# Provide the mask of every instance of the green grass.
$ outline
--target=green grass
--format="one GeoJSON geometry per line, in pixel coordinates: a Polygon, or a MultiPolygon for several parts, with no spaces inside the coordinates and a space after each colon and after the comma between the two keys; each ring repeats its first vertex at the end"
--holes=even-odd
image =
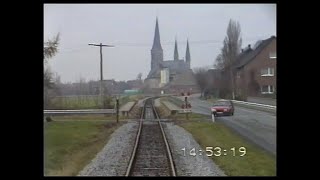
{"type": "MultiPolygon", "coordinates": [[[[263,150],[256,146],[247,142],[222,124],[218,122],[213,123],[211,122],[186,122],[178,124],[191,133],[195,139],[201,146],[205,151],[207,147],[220,147],[229,151],[225,157],[222,150],[222,155],[218,157],[212,156],[213,161],[229,176],[276,176],[276,158],[272,155],[263,150]],[[236,151],[236,156],[233,156],[233,152],[229,149],[233,147],[237,148],[242,147],[246,147],[246,153],[244,156],[240,157],[239,151],[236,151]]],[[[215,150],[214,152],[218,154],[215,150]]]]}
{"type": "MultiPolygon", "coordinates": [[[[189,113],[188,115],[188,119],[191,121],[194,120],[198,120],[211,119],[208,116],[200,114],[194,113],[189,113]]],[[[186,114],[174,114],[176,115],[171,115],[168,117],[169,119],[180,120],[186,120],[186,114]]]]}
{"type": "Polygon", "coordinates": [[[69,121],[56,121],[48,123],[44,123],[44,165],[45,175],[51,175],[66,176],[77,175],[79,171],[83,169],[86,164],[88,164],[103,147],[107,143],[109,135],[117,128],[123,123],[117,123],[109,121],[78,121],[77,119],[71,120],[69,121]]]}
{"type": "MultiPolygon", "coordinates": [[[[99,100],[99,96],[78,96],[80,97],[75,96],[73,97],[56,97],[51,100],[51,109],[99,109],[101,108],[99,100]]],[[[142,98],[144,96],[140,95],[131,95],[127,96],[121,96],[119,100],[120,106],[124,105],[125,104],[130,101],[137,101],[137,100],[142,98]]],[[[108,108],[113,108],[115,103],[115,98],[109,97],[111,102],[108,108]]]]}
{"type": "MultiPolygon", "coordinates": [[[[51,107],[55,109],[97,109],[101,108],[99,98],[99,96],[92,96],[82,97],[78,97],[74,96],[76,97],[56,97],[51,100],[51,107]]],[[[113,106],[114,102],[112,101],[110,106],[113,106]]]]}
{"type": "MultiPolygon", "coordinates": [[[[55,121],[101,121],[108,120],[112,121],[112,120],[116,121],[116,115],[106,115],[108,116],[100,115],[66,115],[64,116],[52,116],[51,118],[55,121]]],[[[128,118],[125,116],[119,115],[119,120],[124,120],[128,118]]]]}
{"type": "Polygon", "coordinates": [[[133,95],[129,96],[129,99],[132,101],[138,101],[140,99],[144,98],[144,95],[140,94],[136,94],[138,95],[133,95]]]}

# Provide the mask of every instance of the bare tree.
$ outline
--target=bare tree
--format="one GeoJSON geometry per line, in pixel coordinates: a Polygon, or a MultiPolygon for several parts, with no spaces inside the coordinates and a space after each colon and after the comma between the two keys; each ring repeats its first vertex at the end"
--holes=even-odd
{"type": "Polygon", "coordinates": [[[224,64],[222,55],[220,54],[216,57],[215,61],[214,68],[219,69],[223,69],[224,68],[224,64]]]}
{"type": "Polygon", "coordinates": [[[44,52],[43,50],[44,55],[43,57],[45,65],[44,70],[44,93],[44,106],[46,109],[49,105],[50,101],[50,97],[53,93],[52,94],[52,89],[54,89],[55,85],[54,81],[53,74],[50,69],[49,65],[47,64],[47,60],[53,57],[58,52],[59,36],[59,32],[56,37],[51,40],[50,39],[46,42],[44,42],[44,52]]]}
{"type": "Polygon", "coordinates": [[[201,96],[199,97],[203,97],[203,94],[208,84],[207,75],[208,68],[206,67],[197,67],[199,68],[195,68],[194,71],[195,77],[197,82],[199,86],[201,91],[201,96]]]}
{"type": "Polygon", "coordinates": [[[221,68],[226,71],[228,72],[231,84],[232,98],[235,99],[236,90],[235,83],[235,76],[234,78],[235,71],[234,64],[238,55],[240,52],[241,47],[242,43],[241,32],[241,28],[239,23],[231,19],[230,19],[227,30],[227,34],[223,42],[223,46],[221,50],[221,54],[217,55],[215,67],[221,68]]]}
{"type": "Polygon", "coordinates": [[[56,72],[55,74],[54,72],[54,82],[56,85],[61,84],[61,79],[60,75],[56,72]]]}
{"type": "Polygon", "coordinates": [[[44,56],[44,61],[47,62],[47,60],[53,57],[58,51],[58,47],[60,39],[60,33],[59,33],[52,39],[50,39],[46,42],[44,42],[44,52],[43,50],[44,56]]]}
{"type": "Polygon", "coordinates": [[[140,80],[141,82],[142,78],[142,73],[139,73],[137,76],[137,80],[140,80]]]}
{"type": "MultiPolygon", "coordinates": [[[[52,58],[58,51],[58,47],[57,49],[59,42],[59,32],[56,37],[51,40],[50,39],[46,42],[44,42],[44,52],[43,50],[44,56],[44,62],[46,63],[48,59],[52,58]]],[[[47,85],[51,84],[50,80],[52,80],[52,77],[50,76],[54,75],[50,72],[49,74],[49,66],[48,64],[44,64],[46,65],[44,72],[44,83],[45,87],[51,88],[48,86],[47,85]]]]}
{"type": "Polygon", "coordinates": [[[46,109],[49,105],[50,98],[49,95],[49,90],[53,88],[54,86],[54,85],[52,77],[52,73],[49,67],[47,67],[46,69],[45,67],[44,74],[44,106],[46,109]]]}

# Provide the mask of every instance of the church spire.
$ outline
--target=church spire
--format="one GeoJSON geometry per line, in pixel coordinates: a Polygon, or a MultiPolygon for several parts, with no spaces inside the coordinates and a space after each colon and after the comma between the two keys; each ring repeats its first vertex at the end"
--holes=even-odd
{"type": "Polygon", "coordinates": [[[175,37],[175,43],[174,56],[174,60],[179,60],[178,50],[177,45],[177,40],[175,37]]]}
{"type": "MultiPolygon", "coordinates": [[[[153,45],[151,51],[151,71],[153,72],[157,72],[157,71],[161,66],[162,61],[163,63],[163,52],[160,41],[160,37],[158,21],[158,17],[157,16],[156,21],[155,31],[153,45]]],[[[148,78],[152,76],[155,74],[151,74],[150,76],[148,74],[148,78]]]]}
{"type": "Polygon", "coordinates": [[[187,38],[187,42],[186,53],[186,57],[185,55],[186,59],[186,62],[188,65],[190,69],[190,65],[191,57],[190,56],[189,43],[187,38]]]}
{"type": "Polygon", "coordinates": [[[154,49],[162,50],[161,44],[160,41],[159,24],[158,26],[158,16],[156,19],[156,24],[154,38],[152,49],[156,50],[154,49]]]}

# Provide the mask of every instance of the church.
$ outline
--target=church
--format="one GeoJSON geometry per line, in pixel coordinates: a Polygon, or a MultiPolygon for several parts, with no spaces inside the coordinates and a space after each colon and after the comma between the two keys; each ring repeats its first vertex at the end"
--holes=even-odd
{"type": "Polygon", "coordinates": [[[147,77],[144,82],[146,89],[153,91],[151,92],[160,93],[162,90],[166,93],[197,92],[199,92],[199,88],[197,84],[196,80],[190,65],[191,61],[190,51],[188,39],[187,42],[185,59],[179,59],[178,48],[177,41],[175,40],[174,56],[173,60],[168,60],[164,61],[163,56],[163,51],[160,40],[160,34],[159,29],[158,18],[156,18],[156,23],[153,44],[151,51],[151,69],[147,77]]]}

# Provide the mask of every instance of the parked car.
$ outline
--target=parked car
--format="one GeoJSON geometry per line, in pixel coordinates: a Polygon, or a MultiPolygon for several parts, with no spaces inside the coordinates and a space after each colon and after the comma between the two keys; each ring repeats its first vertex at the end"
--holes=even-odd
{"type": "Polygon", "coordinates": [[[220,100],[216,101],[213,105],[212,104],[211,111],[214,116],[221,115],[229,115],[233,116],[234,112],[234,106],[232,101],[228,100],[220,100]]]}

